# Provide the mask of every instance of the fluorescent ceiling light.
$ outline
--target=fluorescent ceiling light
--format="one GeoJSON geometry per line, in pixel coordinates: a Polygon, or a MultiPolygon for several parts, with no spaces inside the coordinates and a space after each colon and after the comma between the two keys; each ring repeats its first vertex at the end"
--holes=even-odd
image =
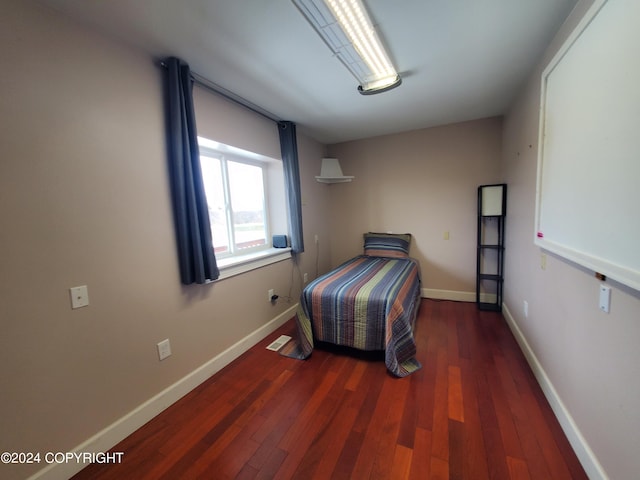
{"type": "Polygon", "coordinates": [[[363,94],[372,94],[388,90],[397,86],[401,83],[401,79],[391,63],[387,54],[379,39],[363,4],[361,0],[292,0],[332,51],[335,56],[347,67],[360,83],[358,90],[363,94]]]}

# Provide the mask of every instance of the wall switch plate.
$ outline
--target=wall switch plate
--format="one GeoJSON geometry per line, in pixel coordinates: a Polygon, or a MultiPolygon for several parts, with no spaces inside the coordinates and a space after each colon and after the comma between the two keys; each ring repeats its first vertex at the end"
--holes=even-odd
{"type": "Polygon", "coordinates": [[[599,308],[604,312],[609,313],[610,309],[611,293],[611,287],[604,285],[600,285],[599,308]]]}
{"type": "Polygon", "coordinates": [[[87,306],[89,305],[88,289],[87,285],[70,288],[70,293],[71,305],[72,309],[75,309],[87,306]]]}
{"type": "Polygon", "coordinates": [[[268,301],[271,302],[274,295],[274,289],[269,289],[268,292],[268,301]]]}
{"type": "Polygon", "coordinates": [[[158,353],[160,362],[161,361],[172,355],[170,343],[169,339],[165,339],[157,344],[158,353]]]}
{"type": "Polygon", "coordinates": [[[308,281],[308,273],[304,273],[303,276],[303,282],[306,284],[308,281]]]}
{"type": "Polygon", "coordinates": [[[445,240],[449,240],[450,236],[450,235],[449,231],[445,231],[443,234],[443,239],[445,240]]]}
{"type": "Polygon", "coordinates": [[[523,309],[524,317],[527,318],[528,318],[528,302],[525,300],[523,303],[523,309]]]}

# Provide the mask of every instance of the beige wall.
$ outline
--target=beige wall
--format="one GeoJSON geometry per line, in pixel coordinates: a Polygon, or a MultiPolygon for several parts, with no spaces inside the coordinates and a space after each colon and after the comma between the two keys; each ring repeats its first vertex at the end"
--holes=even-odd
{"type": "MultiPolygon", "coordinates": [[[[29,1],[5,0],[0,3],[0,51],[5,67],[0,78],[0,246],[0,451],[42,452],[71,450],[291,307],[286,301],[273,306],[264,299],[269,287],[282,295],[288,295],[294,262],[285,261],[206,286],[182,287],[179,282],[167,175],[160,71],[147,56],[105,38],[29,1]],[[90,306],[71,311],[68,288],[88,284],[90,306]],[[169,337],[174,355],[162,362],[157,361],[156,343],[169,337]]],[[[324,207],[328,193],[313,181],[324,147],[301,135],[299,141],[307,252],[300,257],[300,271],[314,275],[316,264],[313,234],[328,238],[328,221],[324,207]]],[[[238,124],[244,136],[268,144],[266,154],[279,157],[277,129],[260,117],[238,124]]],[[[210,103],[244,117],[248,113],[219,99],[201,99],[198,112],[215,120],[219,112],[208,111],[210,103]]],[[[22,478],[47,465],[0,466],[1,478],[22,478]]],[[[330,251],[324,250],[318,260],[322,269],[328,269],[330,251]]],[[[291,295],[297,299],[300,289],[296,273],[291,295]]]]}
{"type": "MultiPolygon", "coordinates": [[[[506,248],[506,276],[505,299],[506,311],[523,333],[543,372],[594,455],[592,478],[599,478],[598,461],[608,477],[614,479],[637,478],[640,467],[640,416],[637,409],[640,404],[640,351],[637,344],[640,339],[640,293],[608,281],[612,289],[610,314],[602,313],[598,307],[599,282],[594,274],[557,257],[546,255],[546,269],[541,269],[541,250],[533,244],[538,131],[539,86],[542,69],[592,2],[582,1],[564,26],[505,120],[503,155],[505,179],[509,185],[506,248]],[[528,319],[523,316],[523,301],[529,304],[528,319]]],[[[589,451],[580,453],[586,458],[590,455],[589,451]]]]}
{"type": "Polygon", "coordinates": [[[332,263],[336,265],[352,256],[362,253],[362,234],[367,231],[389,231],[413,234],[411,254],[420,261],[423,275],[423,288],[459,292],[475,292],[477,186],[500,181],[501,134],[502,122],[499,117],[480,120],[337,144],[329,147],[330,154],[339,158],[344,174],[356,176],[352,183],[330,185],[332,208],[332,263]],[[444,232],[449,232],[449,240],[444,240],[444,232]]]}

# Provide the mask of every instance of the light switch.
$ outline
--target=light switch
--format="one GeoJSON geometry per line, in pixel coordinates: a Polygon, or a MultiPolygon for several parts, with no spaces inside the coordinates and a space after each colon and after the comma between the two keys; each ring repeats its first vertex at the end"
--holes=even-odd
{"type": "Polygon", "coordinates": [[[165,339],[157,344],[157,348],[160,362],[161,361],[172,355],[170,343],[169,339],[165,339]]]}
{"type": "Polygon", "coordinates": [[[70,293],[71,303],[72,309],[75,309],[87,306],[89,305],[88,289],[86,285],[70,288],[70,293]]]}

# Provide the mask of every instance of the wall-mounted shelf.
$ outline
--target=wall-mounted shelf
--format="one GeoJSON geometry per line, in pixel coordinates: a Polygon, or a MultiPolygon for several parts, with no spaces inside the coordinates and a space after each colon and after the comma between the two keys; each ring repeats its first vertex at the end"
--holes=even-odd
{"type": "Polygon", "coordinates": [[[316,180],[321,183],[333,184],[334,183],[342,183],[351,182],[354,177],[325,177],[315,176],[316,180]]]}
{"type": "Polygon", "coordinates": [[[352,176],[347,176],[343,175],[339,162],[337,158],[322,158],[321,175],[315,177],[318,182],[327,184],[351,182],[356,177],[352,176]]]}
{"type": "Polygon", "coordinates": [[[504,266],[504,242],[506,207],[506,184],[495,184],[478,186],[477,243],[476,302],[479,309],[484,310],[501,311],[503,298],[504,266]]]}

